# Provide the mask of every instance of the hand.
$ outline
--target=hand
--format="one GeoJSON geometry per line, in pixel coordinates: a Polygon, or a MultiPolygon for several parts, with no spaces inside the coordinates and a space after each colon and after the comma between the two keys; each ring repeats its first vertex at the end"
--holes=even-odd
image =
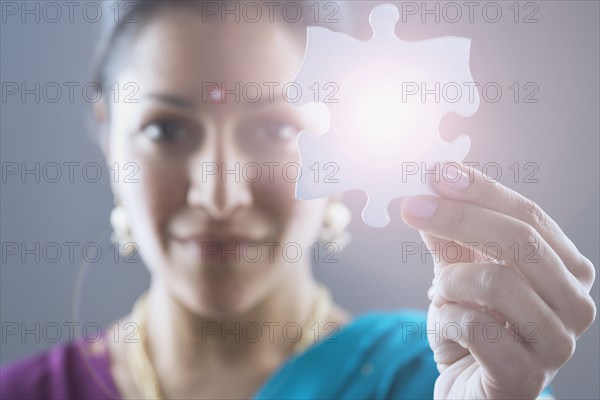
{"type": "Polygon", "coordinates": [[[595,277],[594,265],[582,255],[551,218],[532,201],[488,178],[480,172],[461,164],[448,164],[440,178],[432,184],[441,197],[419,196],[405,199],[402,205],[402,217],[408,225],[419,230],[427,247],[434,257],[434,283],[429,292],[430,304],[427,324],[428,336],[440,374],[435,386],[434,398],[503,398],[536,398],[573,354],[577,340],[593,323],[596,313],[595,303],[589,294],[595,277]]]}

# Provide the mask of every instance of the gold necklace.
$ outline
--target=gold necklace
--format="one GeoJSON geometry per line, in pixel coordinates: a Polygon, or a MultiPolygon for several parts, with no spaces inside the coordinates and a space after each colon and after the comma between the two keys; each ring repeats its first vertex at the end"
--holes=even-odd
{"type": "MultiPolygon", "coordinates": [[[[136,300],[132,312],[132,320],[138,324],[139,333],[138,342],[128,343],[127,350],[128,356],[127,363],[135,385],[142,395],[144,399],[155,399],[162,400],[160,388],[154,369],[148,355],[146,346],[147,291],[136,300]]],[[[311,344],[311,336],[305,333],[314,322],[323,322],[331,310],[332,300],[332,295],[328,288],[320,282],[316,282],[317,292],[313,305],[311,316],[303,327],[302,333],[300,338],[295,344],[292,349],[292,354],[296,354],[308,348],[311,344]]]]}

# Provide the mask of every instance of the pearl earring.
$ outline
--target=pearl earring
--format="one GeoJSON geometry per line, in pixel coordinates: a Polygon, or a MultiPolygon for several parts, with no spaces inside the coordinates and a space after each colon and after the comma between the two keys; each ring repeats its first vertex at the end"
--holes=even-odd
{"type": "Polygon", "coordinates": [[[350,233],[346,229],[350,222],[351,218],[351,213],[348,207],[343,202],[336,201],[329,204],[326,209],[322,230],[320,234],[319,239],[324,242],[334,242],[338,247],[338,251],[342,250],[350,243],[352,238],[350,233]]]}
{"type": "Polygon", "coordinates": [[[118,196],[115,196],[115,206],[111,212],[110,221],[113,231],[111,235],[111,241],[117,243],[119,247],[119,252],[124,256],[130,256],[136,251],[137,246],[133,240],[132,237],[129,219],[126,209],[123,206],[118,196]]]}

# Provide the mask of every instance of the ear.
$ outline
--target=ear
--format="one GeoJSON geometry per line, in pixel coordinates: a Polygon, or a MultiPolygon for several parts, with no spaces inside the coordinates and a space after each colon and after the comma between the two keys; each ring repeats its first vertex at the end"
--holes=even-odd
{"type": "Polygon", "coordinates": [[[106,160],[110,159],[109,132],[109,120],[107,107],[104,101],[100,100],[93,104],[93,111],[95,123],[98,128],[98,142],[106,160]]]}
{"type": "MultiPolygon", "coordinates": [[[[93,109],[94,121],[97,128],[98,129],[97,136],[99,146],[103,154],[107,166],[111,165],[111,156],[109,138],[110,138],[109,131],[109,119],[107,107],[105,102],[101,100],[93,104],[93,109]]],[[[118,190],[113,178],[109,180],[112,192],[116,195],[118,190]]]]}

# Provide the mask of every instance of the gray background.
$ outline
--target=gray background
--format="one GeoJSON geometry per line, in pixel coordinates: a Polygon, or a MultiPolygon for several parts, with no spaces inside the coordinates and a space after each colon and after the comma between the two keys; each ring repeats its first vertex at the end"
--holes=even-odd
{"type": "MultiPolygon", "coordinates": [[[[448,116],[440,128],[446,138],[463,132],[472,138],[472,150],[467,160],[483,163],[497,162],[503,168],[501,182],[539,203],[597,268],[599,264],[599,3],[595,1],[538,1],[537,23],[513,23],[509,2],[501,4],[504,17],[497,23],[486,22],[478,11],[472,24],[464,16],[459,23],[421,23],[416,15],[397,25],[397,36],[409,40],[448,35],[472,37],[471,70],[476,82],[499,82],[505,93],[498,103],[482,102],[479,111],[470,119],[448,116]],[[514,103],[509,86],[514,82],[536,82],[540,89],[537,104],[514,103]],[[538,183],[515,182],[509,165],[536,162],[538,183]]],[[[31,255],[24,263],[16,256],[7,256],[1,267],[1,319],[4,331],[8,323],[39,324],[96,321],[102,325],[128,312],[135,298],[148,286],[149,277],[142,263],[114,262],[109,242],[109,215],[112,205],[107,168],[98,183],[84,182],[78,166],[74,184],[64,178],[57,183],[21,181],[13,176],[1,184],[1,242],[25,243],[29,248],[51,242],[98,242],[104,251],[100,262],[84,265],[79,246],[72,263],[64,253],[60,262],[35,262],[31,255]]],[[[426,292],[433,276],[431,261],[423,262],[413,255],[404,264],[398,250],[403,242],[421,242],[417,233],[404,226],[399,217],[399,201],[391,204],[392,223],[384,229],[369,229],[359,219],[366,195],[357,191],[344,196],[354,215],[350,230],[354,237],[354,243],[339,256],[339,264],[315,264],[315,275],[329,286],[340,303],[355,313],[407,307],[426,310],[428,303],[426,292]]],[[[96,36],[97,24],[85,22],[76,12],[74,22],[21,22],[14,16],[1,24],[1,82],[26,82],[29,87],[36,82],[89,82],[87,72],[96,36]]],[[[90,105],[78,97],[72,104],[64,99],[56,103],[12,100],[1,103],[1,162],[33,163],[96,162],[103,166],[102,156],[89,137],[85,116],[90,105]]],[[[597,320],[578,342],[576,354],[554,379],[553,386],[559,398],[599,398],[599,333],[597,320]]],[[[0,359],[3,363],[50,347],[53,343],[29,334],[23,342],[18,335],[2,339],[0,359]]],[[[597,280],[591,293],[598,303],[597,280]]]]}

